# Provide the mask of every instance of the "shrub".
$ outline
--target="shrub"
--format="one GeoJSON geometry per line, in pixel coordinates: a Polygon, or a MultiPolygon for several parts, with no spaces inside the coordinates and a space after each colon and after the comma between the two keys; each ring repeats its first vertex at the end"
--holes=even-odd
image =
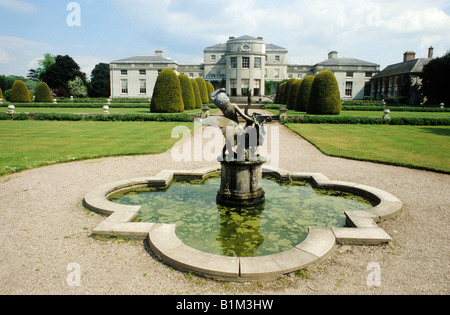
{"type": "Polygon", "coordinates": [[[195,79],[198,85],[200,92],[202,103],[205,104],[209,103],[209,97],[207,89],[206,83],[203,78],[198,77],[198,78],[195,79]]]}
{"type": "Polygon", "coordinates": [[[150,107],[150,111],[153,113],[176,113],[184,111],[184,105],[182,96],[182,92],[180,82],[176,73],[171,69],[165,68],[167,69],[162,70],[157,79],[154,89],[150,107]]]}
{"type": "Polygon", "coordinates": [[[1,99],[5,102],[6,101],[3,96],[2,90],[0,87],[0,99],[1,99]]]}
{"type": "Polygon", "coordinates": [[[214,87],[210,82],[206,82],[207,86],[208,94],[208,103],[210,103],[209,96],[215,91],[214,87]]]}
{"type": "Polygon", "coordinates": [[[195,101],[195,97],[194,90],[192,84],[190,80],[187,75],[181,74],[177,77],[179,77],[180,85],[181,85],[183,101],[185,110],[190,110],[195,109],[196,104],[195,101]]]}
{"type": "Polygon", "coordinates": [[[193,79],[190,79],[193,87],[195,99],[195,108],[197,109],[201,109],[202,107],[202,100],[199,87],[197,81],[193,79]]]}
{"type": "Polygon", "coordinates": [[[11,102],[24,103],[29,103],[31,102],[29,90],[24,82],[20,80],[16,80],[13,85],[11,94],[10,99],[11,102]]]}
{"type": "MultiPolygon", "coordinates": [[[[292,79],[294,78],[287,80],[282,96],[282,104],[288,105],[288,99],[291,88],[294,83],[295,83],[296,79],[292,79]]],[[[292,108],[287,108],[290,109],[292,108]]]]}
{"type": "Polygon", "coordinates": [[[284,91],[286,84],[286,82],[282,83],[278,86],[276,97],[275,100],[276,105],[277,104],[284,104],[282,103],[284,91]]]}
{"type": "Polygon", "coordinates": [[[46,83],[42,82],[37,86],[35,94],[35,102],[50,103],[54,102],[53,101],[51,94],[50,88],[49,87],[46,83]]]}
{"type": "Polygon", "coordinates": [[[296,101],[299,90],[302,84],[302,80],[296,80],[291,86],[288,97],[287,106],[288,109],[295,110],[296,106],[296,101]]]}
{"type": "Polygon", "coordinates": [[[307,112],[308,114],[329,115],[339,115],[341,111],[342,106],[340,96],[339,87],[336,79],[333,73],[328,70],[324,70],[316,76],[311,89],[310,99],[308,105],[307,112]]]}
{"type": "Polygon", "coordinates": [[[295,110],[301,112],[306,112],[309,101],[312,86],[315,78],[311,75],[308,75],[303,81],[300,87],[298,92],[295,106],[295,110]]]}

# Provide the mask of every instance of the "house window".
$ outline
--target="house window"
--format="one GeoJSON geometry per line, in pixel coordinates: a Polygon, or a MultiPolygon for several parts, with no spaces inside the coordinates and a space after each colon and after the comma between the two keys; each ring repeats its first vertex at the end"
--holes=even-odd
{"type": "Polygon", "coordinates": [[[278,55],[275,56],[275,61],[278,62],[280,62],[280,56],[278,55]]]}
{"type": "Polygon", "coordinates": [[[146,84],[146,79],[141,79],[139,80],[140,88],[140,94],[145,94],[147,93],[146,84]]]}
{"type": "Polygon", "coordinates": [[[232,69],[236,69],[237,67],[237,57],[231,57],[231,67],[232,69]]]}
{"type": "Polygon", "coordinates": [[[365,75],[366,78],[372,78],[373,77],[373,73],[371,72],[366,72],[365,75]]]}
{"type": "Polygon", "coordinates": [[[243,79],[241,80],[241,84],[242,94],[243,96],[248,95],[250,80],[248,79],[243,79]]]}
{"type": "Polygon", "coordinates": [[[122,79],[121,82],[121,93],[124,94],[128,94],[128,80],[126,79],[122,79]]]}
{"type": "Polygon", "coordinates": [[[345,96],[348,97],[352,97],[353,83],[354,82],[346,82],[345,96]]]}
{"type": "Polygon", "coordinates": [[[121,70],[121,74],[122,76],[126,76],[128,73],[128,71],[126,70],[121,70]]]}
{"type": "Polygon", "coordinates": [[[255,57],[254,64],[254,68],[256,69],[260,69],[261,67],[262,60],[261,57],[255,57]]]}
{"type": "Polygon", "coordinates": [[[145,69],[141,69],[140,71],[139,69],[139,75],[141,76],[145,76],[146,74],[146,70],[145,69]]]}
{"type": "Polygon", "coordinates": [[[242,57],[242,67],[243,69],[247,69],[250,68],[250,57],[242,57]]]}
{"type": "Polygon", "coordinates": [[[346,77],[349,78],[353,78],[353,72],[346,72],[346,77]]]}
{"type": "Polygon", "coordinates": [[[189,77],[191,78],[194,78],[194,73],[189,73],[189,77]]]}
{"type": "Polygon", "coordinates": [[[280,78],[280,69],[274,69],[274,78],[276,79],[280,78]]]}
{"type": "Polygon", "coordinates": [[[259,79],[255,79],[254,82],[254,96],[260,96],[261,82],[261,80],[259,79]]]}
{"type": "Polygon", "coordinates": [[[210,61],[215,62],[216,60],[216,55],[211,55],[210,57],[210,61]]]}
{"type": "Polygon", "coordinates": [[[230,84],[231,96],[237,96],[237,80],[235,79],[230,79],[230,84]]]}
{"type": "Polygon", "coordinates": [[[364,92],[364,97],[370,97],[372,93],[371,94],[372,89],[372,85],[371,82],[367,82],[365,83],[364,92]]]}

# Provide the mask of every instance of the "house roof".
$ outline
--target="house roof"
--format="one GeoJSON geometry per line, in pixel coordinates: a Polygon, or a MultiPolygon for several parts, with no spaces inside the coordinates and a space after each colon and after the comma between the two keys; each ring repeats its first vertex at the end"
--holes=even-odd
{"type": "Polygon", "coordinates": [[[429,63],[433,59],[425,58],[416,59],[404,62],[391,65],[387,67],[381,72],[374,76],[374,79],[376,79],[393,76],[413,73],[417,73],[417,74],[422,72],[425,65],[429,63]]]}
{"type": "Polygon", "coordinates": [[[134,56],[136,57],[132,57],[118,60],[111,62],[114,63],[176,63],[176,62],[168,58],[167,58],[160,56],[134,56]]]}
{"type": "MultiPolygon", "coordinates": [[[[208,51],[226,51],[227,49],[227,43],[251,42],[255,42],[259,43],[264,42],[263,38],[257,38],[250,36],[246,35],[238,37],[229,40],[225,43],[218,44],[208,47],[203,50],[208,51]]],[[[272,51],[287,52],[287,49],[284,48],[273,44],[266,44],[266,51],[272,51]]]]}
{"type": "Polygon", "coordinates": [[[317,65],[322,66],[378,66],[378,64],[373,63],[357,59],[351,58],[331,58],[324,61],[317,64],[317,65]]]}

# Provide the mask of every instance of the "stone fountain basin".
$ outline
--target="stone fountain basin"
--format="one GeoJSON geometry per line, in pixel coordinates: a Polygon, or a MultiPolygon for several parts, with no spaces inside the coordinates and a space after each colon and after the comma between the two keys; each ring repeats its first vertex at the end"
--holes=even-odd
{"type": "Polygon", "coordinates": [[[121,191],[145,187],[168,187],[174,180],[203,179],[221,172],[221,168],[192,171],[164,171],[153,177],[140,178],[120,181],[99,186],[86,195],[83,202],[86,208],[109,217],[93,230],[93,234],[107,237],[114,236],[146,240],[156,256],[169,265],[181,271],[188,271],[204,277],[225,281],[271,280],[321,262],[329,256],[337,245],[378,245],[388,243],[393,239],[376,224],[393,217],[402,209],[402,202],[394,196],[380,189],[355,183],[332,181],[321,173],[303,173],[264,169],[264,173],[275,177],[281,180],[290,178],[295,181],[308,181],[315,188],[345,191],[364,197],[377,205],[367,210],[345,211],[347,227],[329,228],[310,227],[306,240],[289,250],[268,256],[256,257],[229,257],[210,254],[195,249],[183,243],[175,233],[176,226],[172,224],[164,224],[133,222],[142,207],[123,205],[109,201],[108,197],[121,191]]]}

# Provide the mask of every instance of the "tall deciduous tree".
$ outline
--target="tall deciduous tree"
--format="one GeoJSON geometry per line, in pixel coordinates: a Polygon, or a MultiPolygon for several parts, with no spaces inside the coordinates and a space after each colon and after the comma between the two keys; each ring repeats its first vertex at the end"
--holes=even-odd
{"type": "Polygon", "coordinates": [[[110,65],[105,63],[100,63],[96,65],[91,74],[91,81],[89,85],[89,97],[108,97],[111,95],[110,84],[110,65]]]}
{"type": "Polygon", "coordinates": [[[421,93],[428,98],[428,102],[437,104],[444,103],[447,105],[450,105],[450,95],[449,91],[450,83],[450,50],[443,57],[437,58],[432,60],[425,66],[421,75],[422,80],[422,84],[421,93]]]}

